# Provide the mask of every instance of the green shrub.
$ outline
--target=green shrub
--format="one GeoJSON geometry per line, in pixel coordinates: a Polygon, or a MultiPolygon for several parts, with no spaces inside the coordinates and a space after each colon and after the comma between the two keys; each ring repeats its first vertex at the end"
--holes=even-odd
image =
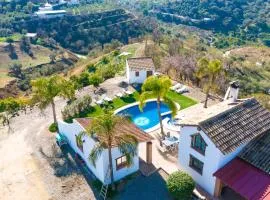
{"type": "Polygon", "coordinates": [[[113,53],[114,58],[115,57],[119,55],[120,55],[121,51],[120,53],[120,50],[115,50],[113,53]]]}
{"type": "Polygon", "coordinates": [[[105,67],[101,69],[101,73],[102,77],[106,80],[106,79],[113,78],[114,77],[116,73],[114,68],[112,67],[114,66],[108,66],[106,67],[105,67]]]}
{"type": "Polygon", "coordinates": [[[89,73],[93,73],[96,72],[96,66],[93,64],[91,64],[87,66],[87,69],[89,73]]]}
{"type": "Polygon", "coordinates": [[[85,87],[86,86],[90,85],[89,74],[85,72],[86,73],[82,73],[79,77],[79,84],[80,84],[85,87]]]}
{"type": "Polygon", "coordinates": [[[85,95],[85,96],[74,101],[70,104],[65,106],[63,110],[62,111],[62,115],[64,120],[71,120],[71,118],[78,117],[80,117],[82,113],[91,108],[91,103],[92,101],[91,96],[87,95],[85,95]]]}
{"type": "Polygon", "coordinates": [[[83,86],[80,82],[80,80],[78,76],[72,75],[70,78],[70,80],[73,84],[75,89],[78,90],[82,88],[83,88],[83,86]]]}
{"type": "Polygon", "coordinates": [[[98,87],[100,83],[102,83],[103,80],[101,76],[95,73],[96,74],[91,75],[89,79],[91,85],[95,85],[93,86],[98,87]]]}
{"type": "Polygon", "coordinates": [[[52,123],[49,127],[49,131],[52,132],[57,132],[58,131],[58,127],[57,123],[52,123]]]}
{"type": "Polygon", "coordinates": [[[172,196],[177,199],[186,200],[190,200],[191,198],[191,196],[195,187],[195,183],[191,177],[186,173],[179,171],[177,172],[175,172],[170,175],[169,176],[167,182],[167,187],[172,196]]]}
{"type": "Polygon", "coordinates": [[[108,64],[110,61],[108,57],[106,56],[103,57],[101,62],[104,64],[108,64]]]}

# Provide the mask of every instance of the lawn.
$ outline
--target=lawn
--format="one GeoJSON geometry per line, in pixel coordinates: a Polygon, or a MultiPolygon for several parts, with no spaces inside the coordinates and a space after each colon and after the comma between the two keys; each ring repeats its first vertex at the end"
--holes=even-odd
{"type": "MultiPolygon", "coordinates": [[[[128,96],[120,98],[115,98],[112,103],[109,103],[101,107],[97,105],[95,106],[89,111],[82,116],[79,117],[95,117],[100,115],[104,113],[104,108],[108,108],[114,111],[115,110],[126,105],[139,101],[139,91],[138,93],[137,91],[132,94],[128,96]]],[[[193,105],[197,104],[197,101],[185,96],[172,91],[171,90],[168,94],[168,97],[172,100],[180,105],[181,109],[184,109],[193,105]]]]}
{"type": "Polygon", "coordinates": [[[197,104],[197,100],[196,102],[195,100],[183,95],[177,93],[172,91],[169,91],[167,96],[172,100],[180,105],[180,109],[184,109],[196,104],[197,104]]]}
{"type": "Polygon", "coordinates": [[[93,109],[85,115],[87,116],[85,117],[95,117],[100,115],[104,113],[104,108],[108,108],[113,110],[113,111],[119,108],[124,106],[135,102],[139,100],[139,94],[138,92],[134,92],[134,93],[128,96],[127,96],[120,98],[115,98],[112,103],[108,103],[102,107],[97,105],[93,107],[93,109]]]}

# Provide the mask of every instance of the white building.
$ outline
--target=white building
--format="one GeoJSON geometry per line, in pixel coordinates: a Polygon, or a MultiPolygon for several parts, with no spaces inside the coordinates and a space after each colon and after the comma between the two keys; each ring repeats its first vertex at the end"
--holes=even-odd
{"type": "Polygon", "coordinates": [[[147,79],[147,77],[154,75],[155,71],[155,67],[152,58],[146,57],[143,57],[139,58],[133,58],[127,59],[126,64],[126,72],[127,82],[130,84],[136,83],[141,84],[147,79]]]}
{"type": "Polygon", "coordinates": [[[241,101],[237,100],[238,86],[236,83],[232,83],[225,100],[217,104],[204,109],[202,103],[184,110],[180,113],[184,117],[181,123],[179,150],[178,157],[180,169],[186,171],[195,181],[198,184],[210,194],[217,197],[220,193],[220,184],[213,174],[237,156],[249,142],[266,131],[270,129],[270,112],[264,108],[253,98],[241,101]]]}
{"type": "Polygon", "coordinates": [[[67,12],[64,10],[41,10],[43,11],[39,11],[35,12],[36,15],[41,18],[48,18],[63,17],[65,15],[66,15],[67,12]]]}
{"type": "MultiPolygon", "coordinates": [[[[98,142],[98,138],[84,136],[82,140],[83,144],[78,142],[78,136],[81,132],[85,132],[87,128],[91,123],[91,119],[87,118],[80,118],[78,119],[74,119],[72,123],[67,123],[62,121],[58,121],[59,133],[65,136],[68,140],[69,145],[72,147],[75,152],[79,154],[86,163],[88,167],[91,171],[100,181],[104,183],[106,179],[106,184],[109,184],[110,179],[106,178],[106,174],[108,177],[109,161],[108,150],[104,150],[99,157],[96,162],[96,167],[88,160],[89,155],[91,151],[98,142]]],[[[119,150],[116,145],[112,150],[113,169],[114,179],[116,181],[122,179],[122,178],[139,170],[139,157],[135,156],[133,159],[133,164],[127,167],[126,158],[119,150]]],[[[114,131],[116,131],[120,134],[132,134],[137,138],[140,143],[146,143],[149,150],[148,158],[148,162],[151,162],[152,157],[150,148],[152,144],[151,143],[152,137],[141,130],[131,123],[123,123],[116,126],[114,131]]]]}
{"type": "Polygon", "coordinates": [[[39,7],[39,11],[49,11],[53,10],[53,6],[51,4],[47,3],[43,6],[39,7]]]}

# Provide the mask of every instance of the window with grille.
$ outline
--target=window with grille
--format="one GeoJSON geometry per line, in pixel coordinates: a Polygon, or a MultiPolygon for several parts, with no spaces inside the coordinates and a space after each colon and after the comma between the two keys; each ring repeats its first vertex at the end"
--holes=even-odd
{"type": "Polygon", "coordinates": [[[191,138],[192,138],[191,141],[191,147],[200,153],[204,155],[205,155],[205,152],[207,144],[206,143],[200,134],[197,133],[197,134],[192,135],[191,138]]]}
{"type": "Polygon", "coordinates": [[[196,158],[194,156],[190,155],[190,159],[189,166],[200,174],[202,175],[203,171],[203,169],[204,163],[196,158]]]}
{"type": "Polygon", "coordinates": [[[126,156],[122,156],[116,159],[116,169],[118,170],[123,168],[127,166],[127,161],[126,156]]]}

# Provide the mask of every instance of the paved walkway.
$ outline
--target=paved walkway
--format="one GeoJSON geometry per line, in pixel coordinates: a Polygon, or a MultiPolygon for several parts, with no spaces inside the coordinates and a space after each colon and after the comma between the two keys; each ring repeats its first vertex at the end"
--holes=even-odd
{"type": "MultiPolygon", "coordinates": [[[[148,133],[156,139],[152,141],[152,160],[153,166],[157,169],[161,168],[167,172],[167,173],[171,174],[171,173],[179,170],[177,162],[178,162],[177,155],[178,157],[178,152],[173,153],[161,151],[159,142],[158,137],[160,130],[161,129],[158,130],[150,133],[148,133]]],[[[146,161],[146,144],[144,143],[139,145],[139,155],[142,160],[146,161]]],[[[176,135],[175,136],[179,137],[178,133],[170,131],[171,135],[172,136],[176,135]]],[[[165,133],[169,131],[168,130],[164,129],[165,133]]]]}
{"type": "MultiPolygon", "coordinates": [[[[106,95],[112,98],[114,98],[115,97],[117,93],[121,92],[122,94],[124,88],[120,86],[120,83],[124,81],[126,81],[126,77],[120,76],[110,79],[108,79],[102,83],[100,85],[97,89],[93,86],[92,85],[85,87],[79,91],[78,91],[76,95],[79,97],[86,96],[84,95],[89,95],[94,99],[98,97],[100,96],[98,94],[97,96],[94,92],[94,91],[100,89],[98,88],[102,88],[106,91],[106,95]]],[[[129,86],[128,85],[128,90],[133,91],[135,91],[133,87],[129,86]]]]}

